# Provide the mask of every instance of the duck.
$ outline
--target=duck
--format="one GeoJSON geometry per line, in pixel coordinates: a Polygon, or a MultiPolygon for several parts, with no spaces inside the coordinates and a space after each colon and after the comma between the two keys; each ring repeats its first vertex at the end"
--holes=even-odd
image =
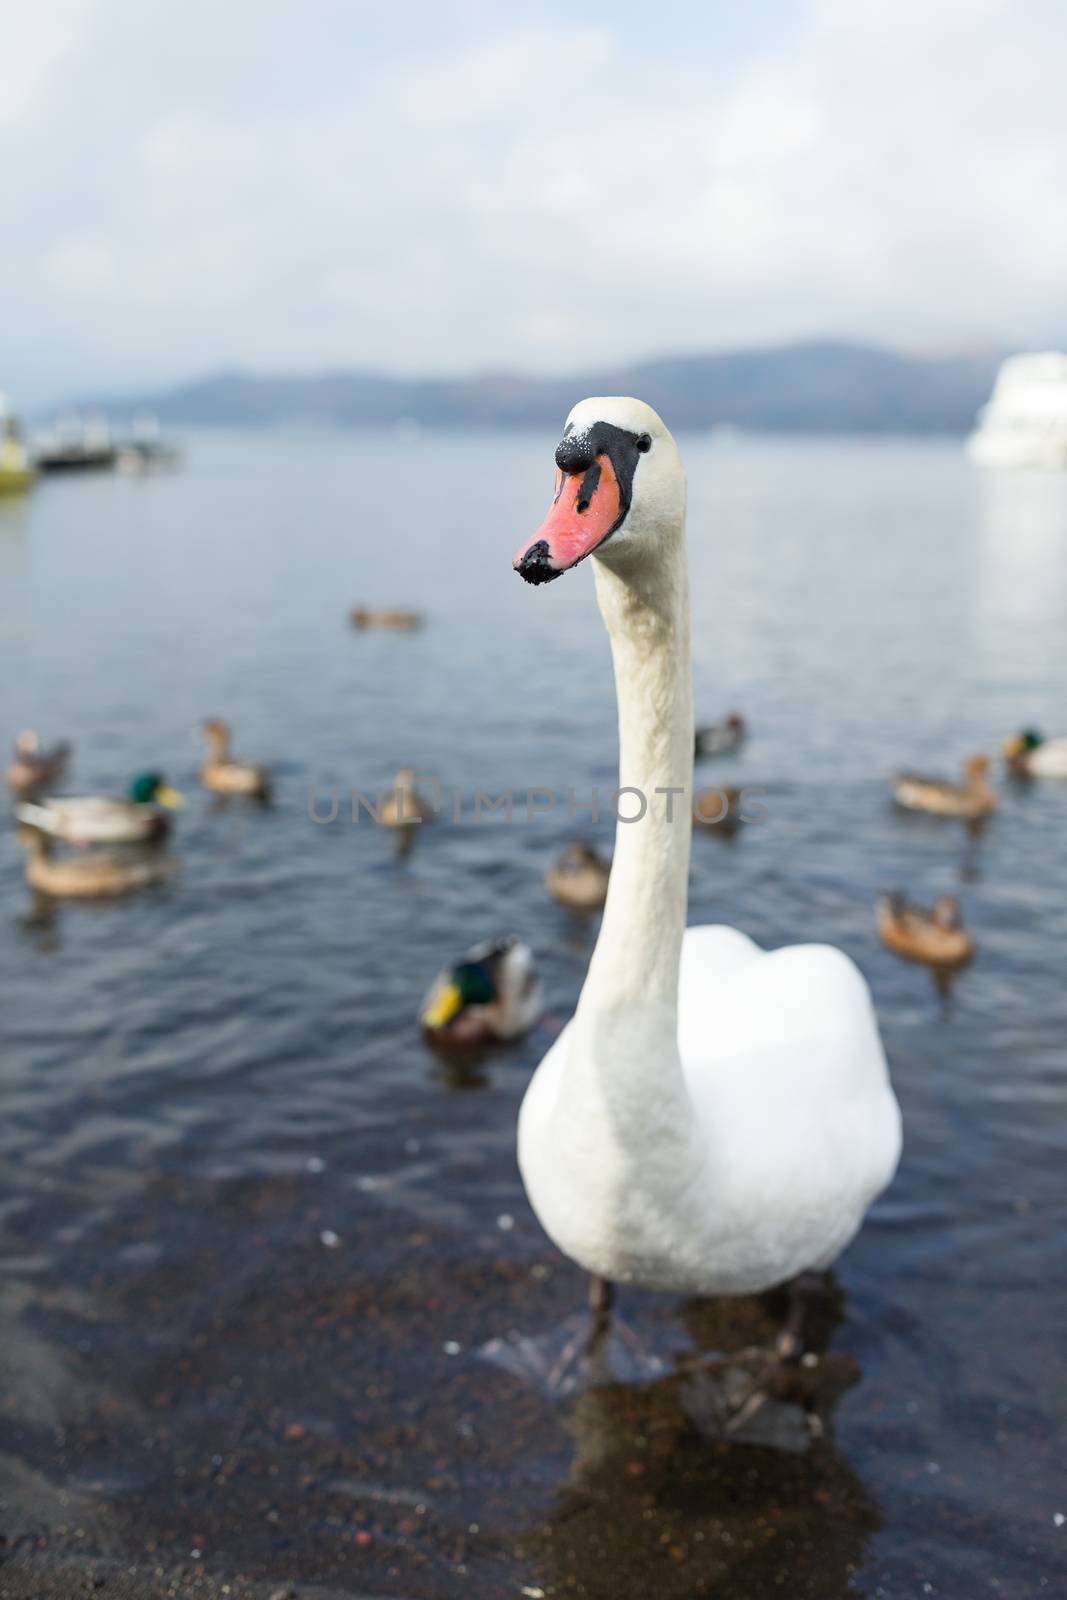
{"type": "Polygon", "coordinates": [[[6,771],[5,777],[8,788],[18,797],[29,798],[36,794],[47,784],[55,782],[65,772],[71,749],[69,742],[59,742],[49,750],[42,749],[38,735],[32,730],[24,730],[15,738],[13,758],[6,771]]]}
{"type": "Polygon", "coordinates": [[[807,1334],[791,1330],[795,1311],[857,1234],[872,1203],[891,1183],[901,1151],[901,1122],[868,985],[848,955],[826,944],[763,949],[744,931],[725,925],[686,927],[692,805],[693,725],[684,470],[677,444],[657,412],[635,398],[588,398],[572,409],[556,452],[555,496],[542,526],[521,544],[512,565],[527,583],[544,586],[587,559],[611,644],[619,717],[619,789],[639,791],[647,803],[636,820],[620,820],[603,919],[575,1011],[533,1074],[517,1117],[518,1162],[531,1208],[555,1246],[592,1276],[590,1346],[606,1337],[616,1284],[697,1296],[743,1295],[790,1285],[792,1309],[779,1354],[803,1349],[807,1334]]]}
{"type": "Polygon", "coordinates": [[[392,790],[380,800],[376,813],[376,819],[380,826],[391,828],[410,828],[434,819],[434,811],[425,802],[414,786],[415,774],[413,767],[405,766],[397,772],[392,790]]]}
{"type": "Polygon", "coordinates": [[[96,795],[47,797],[36,802],[27,801],[16,806],[16,816],[21,823],[46,835],[80,845],[159,842],[166,836],[171,822],[165,811],[181,809],[185,798],[156,771],[147,771],[134,778],[125,798],[96,795]]]}
{"type": "Polygon", "coordinates": [[[743,717],[735,712],[731,712],[717,722],[696,729],[694,739],[694,753],[697,758],[737,753],[746,737],[747,729],[743,717]]]}
{"type": "Polygon", "coordinates": [[[560,903],[573,909],[584,911],[598,911],[605,902],[610,872],[610,862],[603,859],[593,846],[582,840],[574,840],[567,845],[557,860],[546,873],[545,884],[551,896],[560,903]]]}
{"type": "Polygon", "coordinates": [[[743,810],[744,791],[740,787],[718,785],[699,790],[693,800],[693,824],[703,830],[717,829],[721,833],[732,833],[745,818],[743,810]]]}
{"type": "Polygon", "coordinates": [[[520,1037],[536,1024],[543,1012],[543,993],[530,947],[513,935],[479,943],[439,974],[420,1007],[419,1020],[425,1038],[439,1048],[469,1049],[520,1037]]]}
{"type": "Polygon", "coordinates": [[[896,774],[892,780],[893,799],[903,808],[979,822],[998,807],[998,795],[988,780],[989,758],[983,754],[976,754],[969,757],[964,764],[962,780],[959,784],[906,772],[896,774]]]}
{"type": "Polygon", "coordinates": [[[121,853],[96,848],[79,855],[54,856],[54,839],[34,826],[22,826],[19,831],[20,840],[26,851],[26,881],[32,888],[49,897],[107,898],[116,897],[163,881],[174,869],[174,860],[163,851],[141,847],[121,853]]]}
{"type": "Polygon", "coordinates": [[[413,631],[419,629],[423,622],[422,615],[417,611],[399,608],[380,608],[376,609],[360,606],[352,609],[350,616],[351,624],[359,630],[382,629],[396,631],[413,631]]]}
{"type": "Polygon", "coordinates": [[[879,895],[876,905],[876,917],[879,934],[887,947],[906,959],[934,966],[959,967],[972,958],[975,948],[974,941],[964,927],[959,906],[955,896],[948,894],[940,896],[929,909],[910,903],[899,893],[879,895]]]}
{"type": "Polygon", "coordinates": [[[1005,741],[1002,748],[1006,764],[1013,775],[1030,777],[1067,778],[1067,737],[1045,738],[1036,730],[1028,727],[1005,741]]]}
{"type": "Polygon", "coordinates": [[[209,747],[208,757],[201,766],[199,775],[201,784],[213,792],[224,795],[242,795],[263,800],[269,798],[270,788],[269,774],[265,766],[232,758],[230,754],[231,732],[227,724],[219,719],[212,718],[204,722],[202,730],[209,747]]]}

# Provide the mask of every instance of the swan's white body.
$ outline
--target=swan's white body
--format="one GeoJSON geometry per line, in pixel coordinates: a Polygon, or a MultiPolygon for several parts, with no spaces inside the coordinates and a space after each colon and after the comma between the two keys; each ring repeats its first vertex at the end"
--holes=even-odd
{"type": "MultiPolygon", "coordinates": [[[[804,1270],[827,1268],[858,1231],[868,1207],[893,1177],[900,1151],[900,1121],[866,983],[849,958],[833,948],[809,944],[764,953],[742,932],[719,926],[685,929],[692,792],[692,738],[684,477],[674,441],[654,412],[633,399],[583,401],[570,418],[579,430],[600,419],[653,442],[635,471],[631,510],[594,559],[598,598],[611,637],[619,702],[621,786],[640,790],[649,807],[639,822],[620,821],[604,919],[575,1015],[540,1065],[524,1098],[518,1129],[519,1162],[531,1205],[557,1247],[592,1273],[613,1281],[690,1293],[743,1293],[769,1288],[804,1270]]],[[[633,814],[639,803],[624,797],[619,809],[633,814]]]]}

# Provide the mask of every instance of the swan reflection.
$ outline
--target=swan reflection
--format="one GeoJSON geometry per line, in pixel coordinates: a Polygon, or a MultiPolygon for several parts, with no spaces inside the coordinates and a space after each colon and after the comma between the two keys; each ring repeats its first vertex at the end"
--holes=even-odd
{"type": "Polygon", "coordinates": [[[559,1594],[578,1593],[597,1600],[691,1600],[698,1595],[745,1596],[745,1600],[810,1595],[829,1600],[852,1596],[869,1537],[882,1525],[876,1505],[832,1438],[832,1413],[840,1396],[860,1378],[852,1357],[825,1351],[794,1367],[778,1364],[761,1372],[753,1355],[764,1350],[772,1324],[763,1301],[694,1303],[683,1312],[688,1331],[698,1334],[703,1349],[668,1377],[645,1384],[589,1387],[575,1398],[564,1424],[573,1438],[573,1457],[566,1481],[556,1492],[541,1526],[524,1537],[521,1553],[532,1563],[534,1585],[559,1594]],[[722,1356],[721,1341],[731,1344],[732,1356],[722,1356]]]}

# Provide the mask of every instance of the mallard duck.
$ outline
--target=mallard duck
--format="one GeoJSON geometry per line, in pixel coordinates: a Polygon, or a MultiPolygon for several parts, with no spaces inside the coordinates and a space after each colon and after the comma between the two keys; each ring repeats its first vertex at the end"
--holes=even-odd
{"type": "Polygon", "coordinates": [[[947,894],[939,897],[930,909],[909,903],[900,893],[879,895],[876,906],[877,925],[881,938],[888,948],[907,959],[935,966],[960,966],[971,958],[974,952],[974,941],[964,928],[958,903],[955,897],[947,894]]]}
{"type": "Polygon", "coordinates": [[[605,902],[610,874],[610,864],[588,843],[577,839],[567,845],[556,862],[548,870],[545,877],[545,885],[552,897],[560,903],[573,909],[590,911],[600,909],[605,902]]]}
{"type": "Polygon", "coordinates": [[[717,829],[721,832],[733,832],[743,820],[743,790],[736,786],[711,786],[696,793],[693,804],[693,821],[695,826],[705,829],[717,829]]]}
{"type": "Polygon", "coordinates": [[[269,774],[264,766],[232,758],[230,754],[231,733],[228,724],[218,719],[208,719],[203,725],[203,733],[209,748],[209,754],[200,769],[200,781],[203,786],[216,793],[224,795],[241,795],[264,800],[269,796],[269,774]]]}
{"type": "Polygon", "coordinates": [[[743,717],[739,714],[732,712],[716,723],[695,729],[694,748],[696,757],[708,757],[735,753],[743,743],[747,730],[743,717]]]}
{"type": "Polygon", "coordinates": [[[167,784],[158,772],[146,772],[133,779],[127,798],[97,796],[49,797],[36,802],[23,802],[15,808],[20,822],[45,834],[77,844],[144,842],[158,842],[169,830],[169,819],[160,808],[179,809],[184,803],[183,796],[167,784]]]}
{"type": "Polygon", "coordinates": [[[66,768],[71,748],[68,742],[58,743],[49,750],[42,750],[38,736],[33,730],[25,730],[17,736],[14,745],[14,757],[5,774],[8,787],[17,796],[28,798],[39,792],[44,785],[56,781],[66,768]]]}
{"type": "Polygon", "coordinates": [[[435,1044],[447,1048],[470,1048],[498,1040],[512,1040],[531,1028],[542,1015],[543,997],[530,948],[513,935],[474,946],[454,965],[441,972],[421,1006],[419,1022],[426,1037],[435,1044]]]}
{"type": "Polygon", "coordinates": [[[897,774],[892,780],[893,797],[898,805],[906,809],[975,821],[992,813],[998,806],[998,796],[988,780],[989,758],[982,753],[968,758],[964,765],[962,783],[958,784],[905,772],[897,774]]]}
{"type": "Polygon", "coordinates": [[[1006,763],[1010,770],[1018,776],[1061,778],[1067,777],[1067,737],[1046,739],[1034,729],[1025,729],[1005,741],[1002,748],[1006,763]]]}
{"type": "Polygon", "coordinates": [[[434,819],[434,811],[423,799],[414,786],[414,768],[406,767],[399,770],[394,781],[393,790],[379,802],[376,815],[379,825],[390,828],[412,827],[434,819]]]}
{"type": "Polygon", "coordinates": [[[27,852],[26,879],[29,885],[43,894],[55,897],[114,897],[160,882],[173,871],[175,863],[166,852],[142,847],[118,853],[102,850],[91,850],[82,854],[53,856],[54,840],[34,826],[23,826],[19,831],[20,840],[27,852]]]}
{"type": "Polygon", "coordinates": [[[398,608],[386,608],[374,609],[366,607],[355,607],[350,614],[351,624],[358,629],[383,629],[397,631],[412,631],[421,627],[423,619],[419,612],[398,608]]]}
{"type": "Polygon", "coordinates": [[[693,742],[685,476],[676,442],[654,410],[631,397],[588,399],[573,409],[556,450],[554,495],[543,524],[520,546],[512,565],[527,582],[544,585],[589,558],[601,613],[610,636],[619,714],[619,791],[639,790],[648,800],[639,821],[619,820],[607,904],[576,1011],[537,1069],[525,1093],[518,1124],[518,1164],[534,1211],[557,1248],[597,1278],[595,1339],[602,1342],[614,1283],[691,1295],[748,1294],[825,1272],[856,1235],[871,1204],[893,1178],[901,1146],[901,1124],[867,983],[850,959],[838,949],[812,943],[764,952],[744,932],[725,926],[686,927],[691,808],[670,801],[692,784],[693,742]]]}

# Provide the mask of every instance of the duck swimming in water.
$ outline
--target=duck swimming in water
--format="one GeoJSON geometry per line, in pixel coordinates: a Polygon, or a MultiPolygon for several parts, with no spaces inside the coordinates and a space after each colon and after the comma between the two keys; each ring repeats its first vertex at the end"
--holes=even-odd
{"type": "Polygon", "coordinates": [[[1046,739],[1033,728],[1023,730],[1004,742],[1003,753],[1008,768],[1016,776],[1043,778],[1067,778],[1067,737],[1046,739]]]}
{"type": "Polygon", "coordinates": [[[376,609],[360,606],[353,609],[350,614],[350,620],[353,626],[360,630],[373,629],[382,629],[396,631],[414,631],[422,626],[422,615],[416,611],[397,608],[382,608],[376,609]]]}
{"type": "Polygon", "coordinates": [[[746,725],[740,714],[733,711],[718,722],[695,729],[694,748],[696,757],[709,757],[736,753],[743,743],[746,735],[746,725]]]}
{"type": "Polygon", "coordinates": [[[218,719],[208,719],[203,725],[203,733],[209,748],[209,755],[201,767],[199,776],[201,784],[213,792],[223,795],[240,795],[263,800],[269,799],[270,790],[269,774],[264,766],[232,757],[230,753],[231,733],[228,724],[218,719]]]}
{"type": "Polygon", "coordinates": [[[958,902],[952,894],[939,897],[929,909],[908,902],[902,894],[894,893],[879,896],[876,906],[877,923],[880,936],[887,947],[907,959],[933,966],[959,967],[971,959],[975,949],[974,941],[964,927],[958,902]]]}
{"type": "Polygon", "coordinates": [[[723,835],[735,833],[738,825],[745,820],[743,807],[745,790],[732,785],[703,788],[696,794],[693,804],[693,822],[695,827],[704,830],[716,829],[723,835]]]}
{"type": "Polygon", "coordinates": [[[541,1017],[544,995],[536,975],[531,949],[513,935],[474,946],[456,963],[440,973],[420,1009],[420,1025],[427,1038],[438,1047],[468,1049],[497,1041],[512,1040],[529,1030],[541,1017]]]}
{"type": "Polygon", "coordinates": [[[983,754],[974,754],[964,763],[963,781],[959,784],[906,772],[897,774],[891,784],[894,801],[902,808],[972,821],[977,821],[991,814],[999,806],[997,793],[988,780],[989,758],[983,754]]]}
{"type": "Polygon", "coordinates": [[[68,742],[58,743],[48,750],[42,749],[37,734],[31,730],[20,732],[15,741],[13,758],[6,771],[5,778],[8,787],[16,797],[31,798],[45,786],[58,780],[66,768],[71,748],[68,742]]]}
{"type": "Polygon", "coordinates": [[[54,840],[34,826],[23,826],[19,831],[20,840],[27,852],[26,879],[29,885],[44,895],[61,898],[112,898],[161,882],[174,870],[175,862],[166,852],[153,848],[137,847],[121,852],[96,849],[80,854],[54,855],[54,840]]]}
{"type": "Polygon", "coordinates": [[[558,859],[546,872],[545,883],[550,895],[561,904],[576,910],[591,911],[600,909],[605,902],[610,874],[610,866],[590,844],[577,839],[568,844],[558,859]]]}
{"type": "Polygon", "coordinates": [[[167,784],[158,772],[150,771],[139,775],[132,781],[127,798],[99,796],[52,796],[37,802],[24,802],[15,807],[20,822],[47,835],[80,845],[159,842],[169,832],[170,820],[165,811],[180,808],[184,803],[183,796],[167,784]]]}
{"type": "Polygon", "coordinates": [[[415,772],[412,767],[404,767],[397,772],[393,788],[379,803],[376,813],[376,819],[379,825],[389,828],[401,828],[414,827],[434,819],[434,811],[423,799],[414,786],[415,772]]]}

